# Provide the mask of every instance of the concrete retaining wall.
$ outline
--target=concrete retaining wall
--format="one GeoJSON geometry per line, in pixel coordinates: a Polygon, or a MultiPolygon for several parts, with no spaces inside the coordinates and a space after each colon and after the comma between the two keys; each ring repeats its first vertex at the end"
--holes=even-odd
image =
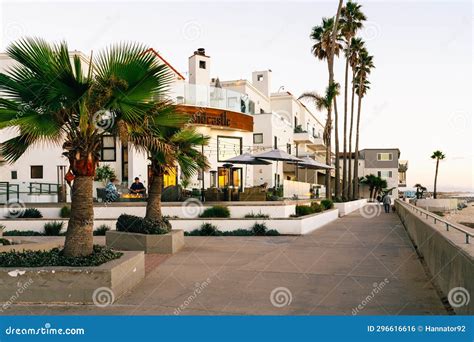
{"type": "Polygon", "coordinates": [[[453,297],[456,292],[461,293],[454,288],[464,288],[470,297],[470,301],[465,305],[458,307],[453,307],[456,313],[463,315],[470,315],[474,314],[474,244],[465,244],[465,235],[453,229],[446,231],[445,225],[441,223],[435,224],[433,219],[422,216],[410,209],[410,205],[397,200],[395,201],[396,211],[419,252],[423,257],[435,282],[444,294],[449,300],[449,292],[453,297]]]}
{"type": "MultiPolygon", "coordinates": [[[[230,231],[238,229],[249,229],[256,223],[265,223],[269,229],[274,229],[283,234],[297,235],[306,234],[319,228],[337,219],[339,212],[337,208],[323,212],[296,218],[273,218],[269,219],[247,218],[210,218],[170,219],[173,229],[180,229],[188,232],[198,228],[204,223],[210,223],[216,226],[222,231],[230,231]]],[[[55,221],[64,221],[64,232],[67,227],[67,219],[9,219],[7,220],[0,220],[0,224],[5,225],[5,231],[14,230],[31,230],[43,232],[44,223],[55,221]]],[[[116,223],[116,219],[94,219],[94,229],[103,224],[108,225],[111,229],[115,229],[116,223]]]]}
{"type": "Polygon", "coordinates": [[[335,209],[336,207],[339,211],[339,216],[341,217],[349,214],[361,208],[367,203],[367,199],[362,199],[358,200],[340,203],[334,203],[335,209]]]}
{"type": "Polygon", "coordinates": [[[458,203],[458,199],[420,199],[416,200],[416,206],[417,206],[429,211],[440,211],[440,212],[457,210],[458,203]]]}

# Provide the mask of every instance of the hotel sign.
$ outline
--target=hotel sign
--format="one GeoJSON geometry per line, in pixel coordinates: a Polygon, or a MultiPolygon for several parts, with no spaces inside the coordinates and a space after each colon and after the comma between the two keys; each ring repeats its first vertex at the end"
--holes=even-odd
{"type": "Polygon", "coordinates": [[[253,116],[237,112],[214,108],[200,107],[185,105],[178,105],[178,111],[189,114],[191,118],[190,123],[197,125],[213,126],[228,129],[232,129],[253,132],[253,116]]]}

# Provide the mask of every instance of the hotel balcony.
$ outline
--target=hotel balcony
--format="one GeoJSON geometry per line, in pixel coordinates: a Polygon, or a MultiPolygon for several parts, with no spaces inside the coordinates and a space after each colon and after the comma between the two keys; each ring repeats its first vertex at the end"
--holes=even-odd
{"type": "Polygon", "coordinates": [[[197,107],[214,108],[232,111],[247,114],[253,114],[254,110],[252,107],[253,103],[250,102],[247,95],[232,90],[211,86],[190,84],[184,83],[174,84],[171,90],[173,98],[176,104],[181,105],[188,105],[197,107]]]}

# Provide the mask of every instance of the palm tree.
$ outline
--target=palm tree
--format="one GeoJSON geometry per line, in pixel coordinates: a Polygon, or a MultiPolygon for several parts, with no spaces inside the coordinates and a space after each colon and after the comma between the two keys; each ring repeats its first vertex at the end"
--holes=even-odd
{"type": "MultiPolygon", "coordinates": [[[[340,51],[342,50],[341,37],[337,28],[337,22],[339,18],[340,9],[338,7],[338,13],[335,18],[323,18],[321,25],[313,27],[310,37],[314,42],[312,49],[313,55],[320,60],[326,60],[327,62],[329,77],[328,87],[333,87],[335,83],[333,70],[334,56],[339,56],[340,51]]],[[[332,107],[335,106],[335,133],[336,165],[338,166],[339,151],[338,128],[338,122],[336,97],[333,98],[333,105],[328,107],[328,118],[332,118],[332,107]]],[[[339,186],[339,168],[336,166],[336,178],[335,189],[336,197],[338,196],[339,186]]],[[[329,172],[326,172],[325,182],[326,186],[331,183],[330,178],[331,176],[329,172]]],[[[331,189],[330,186],[327,190],[329,198],[331,197],[331,189]]],[[[330,129],[329,134],[332,134],[332,121],[329,124],[330,129]]],[[[331,152],[331,145],[326,148],[331,152]]],[[[329,137],[328,143],[331,144],[331,140],[329,137]]],[[[342,0],[340,0],[340,7],[342,3],[342,0]]],[[[326,128],[328,127],[328,123],[326,123],[326,128]]],[[[326,160],[328,160],[328,156],[326,156],[326,160]]],[[[331,159],[329,155],[329,162],[331,159]]]]}
{"type": "Polygon", "coordinates": [[[356,33],[363,25],[363,21],[366,21],[366,16],[362,13],[361,8],[362,6],[354,2],[349,1],[341,11],[341,32],[345,42],[345,55],[346,59],[345,68],[344,104],[343,144],[343,178],[342,183],[343,191],[342,196],[344,201],[349,198],[349,193],[350,175],[348,178],[347,165],[348,154],[347,151],[347,123],[348,101],[348,82],[349,68],[351,56],[351,50],[352,40],[356,33]]]}
{"type": "Polygon", "coordinates": [[[352,81],[351,104],[351,115],[349,133],[349,148],[348,152],[349,156],[348,167],[348,197],[353,198],[352,190],[353,186],[352,173],[352,141],[354,114],[355,84],[356,86],[355,78],[356,68],[358,64],[360,51],[364,48],[364,41],[360,38],[352,38],[351,43],[350,54],[348,57],[352,72],[352,81]]]}
{"type": "Polygon", "coordinates": [[[207,158],[197,149],[209,142],[209,137],[196,132],[194,128],[187,127],[182,129],[174,128],[161,129],[158,138],[168,142],[172,148],[171,150],[150,152],[152,176],[146,210],[146,218],[154,220],[162,220],[161,203],[161,197],[163,185],[163,180],[165,173],[174,169],[179,165],[181,173],[183,174],[184,178],[188,179],[200,170],[203,170],[208,167],[208,163],[207,158]]]}
{"type": "MultiPolygon", "coordinates": [[[[302,100],[309,100],[313,102],[318,110],[327,109],[327,117],[325,126],[323,134],[323,139],[326,146],[326,164],[331,166],[331,137],[332,123],[331,112],[333,103],[339,92],[340,85],[336,83],[334,83],[326,88],[325,94],[326,95],[322,96],[314,92],[305,92],[297,99],[302,100]]],[[[331,199],[331,177],[330,170],[326,170],[325,180],[326,194],[327,199],[331,199]]]]}
{"type": "Polygon", "coordinates": [[[435,151],[434,151],[431,157],[431,159],[436,159],[436,168],[434,182],[434,189],[433,196],[435,200],[437,197],[437,179],[438,175],[439,161],[445,159],[446,156],[441,151],[437,150],[435,151]]]}
{"type": "MultiPolygon", "coordinates": [[[[2,152],[7,162],[17,161],[31,146],[44,142],[62,146],[65,156],[69,161],[68,179],[73,179],[71,197],[71,215],[68,225],[63,253],[68,256],[86,256],[93,252],[93,219],[92,184],[98,162],[101,139],[104,135],[116,134],[125,140],[130,132],[139,135],[147,130],[147,122],[152,121],[156,124],[173,125],[173,119],[162,114],[154,98],[160,98],[165,94],[171,78],[168,67],[160,63],[154,54],[143,53],[147,49],[140,44],[126,43],[112,46],[100,53],[95,59],[91,59],[87,74],[78,56],[70,57],[67,43],[50,44],[40,38],[25,38],[7,47],[7,54],[19,64],[0,75],[0,90],[4,95],[0,100],[0,128],[15,127],[19,135],[4,142],[2,152]]],[[[154,151],[167,151],[170,147],[161,141],[153,140],[150,144],[154,151]]]]}
{"type": "Polygon", "coordinates": [[[359,198],[358,166],[359,154],[359,140],[360,122],[361,106],[363,97],[366,93],[369,88],[369,82],[367,78],[370,73],[372,68],[374,68],[373,60],[373,56],[369,55],[366,49],[362,49],[359,55],[359,62],[356,68],[356,90],[358,97],[358,111],[356,129],[355,157],[354,164],[354,181],[353,198],[355,199],[359,198]]]}
{"type": "Polygon", "coordinates": [[[369,199],[371,200],[373,199],[373,195],[376,183],[376,180],[377,176],[373,174],[371,174],[364,176],[360,181],[360,183],[368,186],[369,188],[369,199]]]}

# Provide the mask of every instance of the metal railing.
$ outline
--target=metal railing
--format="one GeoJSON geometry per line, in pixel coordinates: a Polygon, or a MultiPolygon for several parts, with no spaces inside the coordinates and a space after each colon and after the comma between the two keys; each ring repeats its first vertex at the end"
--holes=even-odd
{"type": "Polygon", "coordinates": [[[29,190],[29,194],[58,194],[59,190],[59,184],[53,183],[49,183],[31,182],[29,186],[28,185],[29,190]]]}
{"type": "MultiPolygon", "coordinates": [[[[14,199],[11,197],[15,197],[17,202],[18,200],[19,202],[19,193],[20,193],[18,184],[11,184],[8,182],[1,181],[3,182],[0,182],[0,197],[5,196],[5,203],[7,203],[14,199]]],[[[1,198],[0,201],[1,203],[1,198]]]]}
{"type": "Polygon", "coordinates": [[[415,212],[417,212],[422,216],[426,216],[426,220],[430,217],[433,219],[435,224],[439,222],[445,225],[447,231],[449,231],[450,227],[464,234],[465,234],[465,238],[466,244],[470,243],[469,241],[470,237],[474,237],[474,233],[470,232],[463,228],[458,224],[450,222],[444,219],[440,216],[433,213],[429,211],[416,206],[405,202],[400,200],[396,200],[402,205],[415,212]]]}

